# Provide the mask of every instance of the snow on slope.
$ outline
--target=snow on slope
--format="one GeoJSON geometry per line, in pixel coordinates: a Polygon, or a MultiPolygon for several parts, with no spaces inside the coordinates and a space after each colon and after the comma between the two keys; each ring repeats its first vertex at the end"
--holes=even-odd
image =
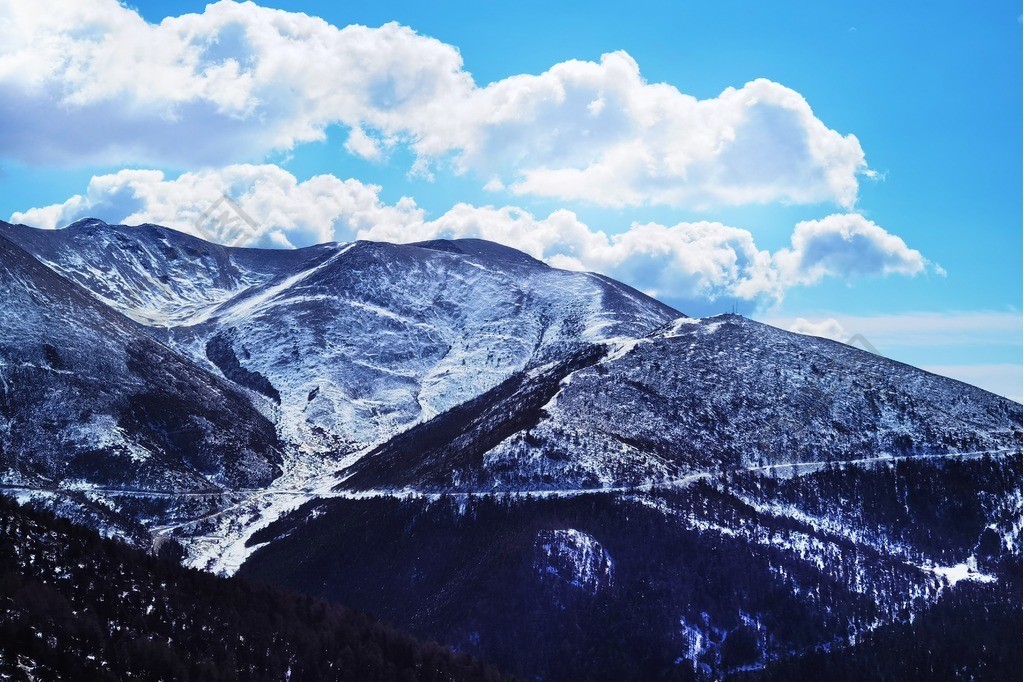
{"type": "MultiPolygon", "coordinates": [[[[143,505],[141,513],[95,490],[94,500],[159,525],[162,533],[190,539],[194,563],[231,572],[251,553],[246,538],[311,498],[335,495],[333,471],[344,470],[346,490],[581,490],[694,480],[717,471],[886,455],[911,455],[1019,448],[1020,406],[973,388],[822,339],[794,335],[733,316],[693,320],[619,283],[597,275],[556,270],[515,250],[479,240],[439,241],[408,245],[361,242],[288,251],[223,248],[158,226],[124,227],[86,220],[57,232],[0,224],[1,230],[103,302],[146,326],[153,336],[241,388],[255,407],[273,422],[284,447],[283,475],[242,497],[181,506],[172,513],[143,505]]],[[[64,432],[72,436],[84,428],[94,442],[111,447],[131,435],[102,414],[64,432]]],[[[126,446],[125,456],[143,471],[148,470],[149,451],[126,446]]]]}
{"type": "MultiPolygon", "coordinates": [[[[525,603],[552,606],[559,612],[620,598],[632,613],[657,580],[659,617],[679,637],[676,652],[710,675],[734,632],[756,639],[757,659],[798,646],[823,646],[921,611],[947,589],[1003,584],[1004,564],[1020,563],[1020,405],[974,388],[829,341],[785,332],[734,316],[692,320],[606,277],[555,270],[519,252],[475,239],[400,246],[365,242],[289,251],[226,249],[156,226],[125,227],[84,220],[62,232],[0,224],[0,395],[0,488],[129,539],[184,542],[189,564],[225,574],[266,563],[308,575],[302,589],[331,589],[329,568],[340,555],[371,566],[368,586],[394,566],[439,563],[455,573],[436,577],[444,598],[426,600],[472,610],[477,595],[448,588],[488,560],[500,593],[527,585],[525,603]],[[786,611],[820,630],[809,635],[770,622],[786,611]],[[471,551],[438,557],[436,550],[476,524],[482,526],[461,537],[471,551]],[[390,514],[434,521],[388,525],[390,514]]],[[[398,572],[390,586],[405,610],[422,593],[422,573],[404,585],[398,572]]],[[[484,612],[458,626],[479,640],[484,612]]]]}
{"type": "Polygon", "coordinates": [[[602,546],[593,536],[575,529],[539,530],[534,542],[535,560],[535,568],[542,580],[555,580],[592,595],[612,584],[614,572],[614,562],[602,546]]]}
{"type": "Polygon", "coordinates": [[[600,327],[616,334],[644,332],[665,322],[671,313],[657,305],[642,306],[586,275],[555,270],[536,262],[502,262],[499,268],[476,256],[426,248],[360,242],[353,245],[281,288],[278,283],[259,288],[216,310],[208,323],[176,333],[174,338],[198,355],[207,339],[219,334],[228,336],[243,366],[267,378],[281,396],[281,431],[286,439],[306,443],[321,441],[339,450],[351,451],[379,441],[416,422],[434,416],[489,389],[513,373],[555,357],[579,345],[584,331],[600,327]]]}
{"type": "Polygon", "coordinates": [[[211,306],[228,299],[243,289],[269,279],[274,270],[235,256],[230,250],[157,226],[122,227],[109,225],[95,219],[85,219],[60,230],[38,230],[24,226],[0,223],[0,231],[58,272],[87,289],[100,300],[140,323],[159,328],[185,323],[211,306]]]}
{"type": "Polygon", "coordinates": [[[0,234],[0,364],[0,475],[4,484],[81,489],[93,486],[152,487],[168,490],[210,489],[219,486],[266,485],[278,472],[279,455],[273,428],[234,385],[206,371],[154,341],[143,328],[91,297],[87,292],[52,271],[0,234]]]}
{"type": "Polygon", "coordinates": [[[260,407],[278,423],[280,435],[297,450],[335,458],[379,441],[487,390],[515,372],[549,360],[584,343],[621,335],[642,335],[679,315],[676,311],[618,283],[590,274],[555,270],[515,250],[478,240],[438,241],[406,246],[361,242],[344,246],[331,244],[295,251],[223,248],[158,226],[123,227],[86,219],[63,230],[46,231],[7,225],[6,232],[58,271],[89,289],[102,301],[151,328],[156,335],[212,369],[278,403],[260,407]]]}
{"type": "Polygon", "coordinates": [[[644,338],[609,338],[604,351],[560,371],[553,368],[547,380],[525,381],[479,397],[472,408],[449,414],[379,448],[345,474],[344,489],[420,487],[427,490],[609,488],[680,479],[694,474],[760,467],[782,470],[783,465],[895,456],[1020,449],[1021,405],[976,388],[831,341],[796,335],[733,315],[698,320],[686,318],[668,324],[644,338]],[[501,439],[488,437],[500,423],[501,439]],[[410,447],[410,440],[430,445],[410,447]]]}
{"type": "Polygon", "coordinates": [[[541,470],[559,481],[578,480],[613,485],[634,482],[638,475],[654,479],[710,470],[846,459],[875,455],[931,454],[1020,447],[1021,406],[970,386],[831,341],[801,337],[733,315],[676,324],[644,340],[630,342],[595,365],[575,373],[546,407],[538,425],[507,440],[484,456],[483,465],[511,484],[541,470]],[[618,465],[623,461],[643,460],[643,465],[622,472],[618,465]],[[564,452],[564,443],[575,443],[571,453],[564,452]]]}
{"type": "MultiPolygon", "coordinates": [[[[58,272],[87,289],[100,301],[147,327],[155,338],[244,389],[253,405],[275,424],[283,446],[285,472],[264,495],[256,493],[242,504],[224,502],[205,527],[217,539],[196,547],[196,561],[206,562],[282,512],[283,496],[316,485],[315,481],[349,462],[353,454],[486,391],[517,372],[555,360],[570,351],[613,336],[642,335],[678,316],[678,312],[620,284],[595,275],[555,270],[517,251],[479,240],[439,241],[407,246],[362,242],[347,245],[327,244],[296,251],[224,248],[157,226],[124,227],[87,219],[60,231],[1,224],[0,229],[58,272]]],[[[123,502],[97,496],[97,502],[125,509],[123,502]]],[[[161,512],[144,507],[144,513],[161,523],[161,512]]],[[[106,429],[103,439],[116,438],[118,431],[106,429]]]]}

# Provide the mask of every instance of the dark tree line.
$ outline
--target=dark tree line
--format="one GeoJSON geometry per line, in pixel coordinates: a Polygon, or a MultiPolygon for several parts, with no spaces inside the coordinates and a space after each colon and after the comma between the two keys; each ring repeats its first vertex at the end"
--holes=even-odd
{"type": "Polygon", "coordinates": [[[0,495],[0,678],[48,680],[337,680],[382,681],[504,680],[498,670],[435,643],[424,643],[395,630],[364,613],[239,578],[223,578],[184,568],[169,559],[154,557],[43,512],[27,509],[0,495]]]}
{"type": "Polygon", "coordinates": [[[1022,678],[1022,618],[1020,604],[1007,603],[1002,589],[988,585],[964,584],[945,594],[935,606],[921,614],[912,622],[897,623],[866,634],[856,645],[816,651],[770,664],[764,670],[736,675],[729,679],[739,682],[767,682],[773,680],[825,680],[841,682],[928,680],[933,681],[965,679],[982,680],[1016,680],[1022,678]]]}
{"type": "MultiPolygon", "coordinates": [[[[937,556],[948,566],[975,555],[980,569],[998,579],[978,594],[967,581],[943,592],[962,596],[958,619],[974,618],[972,638],[958,641],[953,617],[944,628],[929,630],[921,652],[959,646],[967,673],[987,674],[1008,660],[987,658],[994,649],[1020,649],[1019,631],[984,619],[1021,609],[1019,551],[1000,546],[998,534],[988,528],[1019,479],[1019,464],[996,460],[973,460],[941,466],[926,463],[864,469],[832,466],[812,475],[786,480],[733,475],[669,492],[526,499],[497,495],[467,499],[449,496],[434,502],[388,498],[316,501],[255,535],[252,543],[267,543],[243,567],[242,574],[371,611],[416,635],[449,642],[520,675],[546,680],[634,680],[720,678],[732,672],[775,666],[774,660],[807,657],[812,662],[831,646],[830,664],[873,654],[874,649],[846,646],[851,633],[863,634],[886,623],[905,623],[891,633],[922,631],[940,584],[913,562],[937,556]],[[594,594],[543,577],[544,564],[536,543],[548,529],[576,529],[595,538],[614,561],[613,580],[594,594]],[[855,528],[872,542],[857,542],[840,533],[817,529],[784,511],[789,505],[855,528]],[[823,566],[788,543],[811,537],[828,550],[823,566]],[[693,661],[684,632],[698,627],[704,640],[693,661]]],[[[889,658],[877,656],[879,670],[900,671],[899,637],[892,635],[889,658]]]]}

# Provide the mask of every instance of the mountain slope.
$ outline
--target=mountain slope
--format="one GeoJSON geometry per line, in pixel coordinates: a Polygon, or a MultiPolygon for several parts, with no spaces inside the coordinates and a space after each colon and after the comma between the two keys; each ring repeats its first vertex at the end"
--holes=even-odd
{"type": "Polygon", "coordinates": [[[832,341],[789,333],[735,315],[701,319],[681,319],[647,337],[616,343],[563,370],[554,367],[513,387],[508,383],[473,400],[474,412],[463,406],[400,435],[354,463],[340,489],[504,490],[625,487],[673,480],[715,471],[881,457],[1016,449],[1020,443],[1021,405],[984,391],[832,341]],[[496,423],[516,423],[493,439],[496,423]]]}
{"type": "Polygon", "coordinates": [[[257,249],[232,249],[207,242],[180,232],[154,225],[112,226],[95,219],[84,219],[58,230],[43,230],[0,222],[0,232],[62,275],[80,285],[102,301],[138,322],[158,329],[190,323],[210,307],[226,301],[239,292],[315,261],[325,250],[318,248],[270,252],[257,249]]]}
{"type": "Polygon", "coordinates": [[[123,313],[150,326],[152,332],[211,369],[269,398],[283,439],[330,459],[374,444],[412,424],[464,402],[520,371],[599,340],[647,333],[680,313],[623,285],[592,274],[556,270],[517,251],[478,240],[402,245],[362,242],[346,245],[325,245],[292,252],[218,247],[164,228],[109,226],[96,221],[81,221],[64,230],[44,231],[14,225],[2,230],[53,267],[123,313]]]}
{"type": "Polygon", "coordinates": [[[256,288],[215,310],[207,323],[173,333],[175,341],[197,353],[213,339],[222,339],[247,369],[264,377],[281,396],[282,433],[307,444],[316,442],[315,435],[328,434],[337,449],[351,451],[372,444],[424,418],[428,418],[485,391],[516,372],[580,346],[582,337],[642,332],[669,319],[669,310],[630,298],[588,275],[554,270],[535,261],[490,260],[426,248],[360,242],[338,248],[334,256],[286,281],[256,288]]]}
{"type": "Polygon", "coordinates": [[[64,232],[0,225],[0,231],[42,260],[2,240],[0,286],[12,296],[0,322],[13,331],[1,339],[5,477],[20,496],[153,546],[183,545],[186,563],[221,573],[242,573],[372,610],[416,632],[491,658],[522,675],[544,679],[713,678],[770,668],[786,671],[784,662],[908,625],[963,588],[982,601],[956,596],[957,608],[1006,610],[1019,603],[1021,406],[996,395],[831,341],[788,333],[734,315],[694,320],[606,277],[551,268],[517,251],[479,240],[436,241],[408,245],[356,242],[286,252],[221,248],[158,226],[123,227],[85,220],[64,232]]]}
{"type": "Polygon", "coordinates": [[[107,307],[0,235],[0,329],[0,446],[4,483],[45,487],[106,486],[173,491],[267,485],[279,472],[280,455],[273,427],[234,385],[209,373],[155,341],[144,329],[107,307]]]}
{"type": "Polygon", "coordinates": [[[436,645],[417,642],[362,613],[238,579],[223,579],[187,569],[97,536],[94,532],[14,504],[0,496],[0,677],[6,680],[117,680],[122,679],[211,680],[247,679],[252,680],[504,680],[495,669],[436,645]]]}
{"type": "MultiPolygon", "coordinates": [[[[252,537],[254,552],[239,573],[368,609],[417,634],[452,643],[522,675],[544,679],[716,679],[827,650],[840,662],[851,655],[846,648],[893,624],[908,629],[939,601],[952,597],[979,628],[960,658],[967,663],[988,660],[990,651],[1018,651],[1002,660],[1000,674],[1019,666],[1020,632],[1000,625],[1021,608],[1020,456],[1015,455],[889,460],[830,466],[792,478],[772,478],[759,471],[732,472],[682,485],[603,493],[381,495],[313,501],[252,537]],[[990,612],[1001,616],[988,625],[983,615],[990,612]]],[[[922,644],[932,650],[967,645],[955,622],[945,622],[945,639],[922,644]]],[[[968,667],[961,674],[968,679],[986,668],[968,667]]],[[[898,671],[899,657],[887,662],[898,671]]]]}

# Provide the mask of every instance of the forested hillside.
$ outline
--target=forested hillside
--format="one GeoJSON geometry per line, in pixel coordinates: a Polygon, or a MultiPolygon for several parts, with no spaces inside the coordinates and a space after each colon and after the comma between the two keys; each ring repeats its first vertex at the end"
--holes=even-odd
{"type": "Polygon", "coordinates": [[[826,679],[833,670],[844,679],[950,679],[955,671],[969,679],[1016,679],[1020,670],[1020,514],[1016,496],[1022,470],[1016,456],[826,466],[802,477],[767,477],[755,472],[729,474],[676,489],[568,496],[488,495],[318,500],[253,536],[254,553],[239,573],[371,611],[415,635],[447,642],[524,677],[554,680],[716,679],[757,673],[768,679],[826,679]]]}
{"type": "Polygon", "coordinates": [[[423,643],[396,631],[363,613],[237,578],[225,579],[179,566],[172,557],[156,558],[41,511],[31,510],[0,495],[0,679],[23,680],[311,680],[408,681],[505,680],[494,668],[433,643],[423,643]]]}

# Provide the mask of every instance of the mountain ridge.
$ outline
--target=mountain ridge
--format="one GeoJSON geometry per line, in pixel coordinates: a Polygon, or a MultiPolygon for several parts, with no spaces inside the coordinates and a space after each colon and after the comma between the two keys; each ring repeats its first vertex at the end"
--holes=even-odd
{"type": "Polygon", "coordinates": [[[1018,597],[1010,577],[1021,556],[1020,492],[1021,404],[834,341],[787,332],[731,314],[693,319],[621,283],[596,274],[558,270],[510,248],[475,239],[400,245],[377,242],[330,243],[293,251],[226,248],[160,226],[112,226],[90,219],[61,232],[0,224],[0,287],[10,292],[0,320],[11,331],[0,339],[0,462],[6,491],[143,546],[180,542],[186,564],[220,573],[242,573],[380,613],[411,631],[480,654],[518,674],[555,679],[568,674],[561,663],[618,671],[622,680],[655,673],[708,678],[768,664],[917,617],[959,583],[999,586],[1010,602],[1018,597]],[[609,638],[658,662],[644,673],[608,652],[580,661],[571,651],[612,651],[609,638]],[[74,475],[26,478],[24,464],[74,475]],[[51,427],[44,441],[32,419],[42,413],[51,427]]]}
{"type": "Polygon", "coordinates": [[[0,340],[0,358],[4,365],[4,445],[0,452],[9,468],[4,477],[15,476],[99,477],[105,481],[137,482],[131,471],[118,471],[113,461],[156,459],[160,464],[149,472],[168,483],[175,478],[188,487],[210,487],[212,475],[230,486],[245,481],[270,482],[278,458],[275,434],[231,383],[207,373],[190,360],[173,353],[146,333],[141,326],[98,301],[86,291],[40,263],[0,233],[0,285],[5,301],[0,317],[6,333],[0,340]],[[41,451],[58,449],[61,441],[71,448],[72,467],[61,473],[64,462],[41,457],[41,451]],[[42,417],[54,419],[42,434],[29,425],[42,417]],[[227,470],[221,460],[240,457],[238,470],[227,470]],[[166,407],[187,403],[188,410],[169,411],[155,408],[158,402],[166,407]],[[183,433],[192,443],[181,441],[183,433]],[[100,444],[90,441],[97,434],[100,444]],[[82,442],[76,453],[74,442],[82,442]]]}

